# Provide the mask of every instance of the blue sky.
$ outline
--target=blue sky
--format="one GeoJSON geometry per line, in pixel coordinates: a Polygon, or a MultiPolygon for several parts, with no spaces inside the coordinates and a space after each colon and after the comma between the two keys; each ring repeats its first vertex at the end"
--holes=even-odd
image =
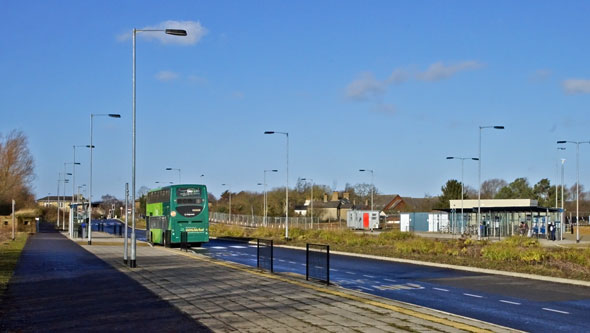
{"type": "MultiPolygon", "coordinates": [[[[482,179],[501,178],[509,181],[526,176],[532,184],[545,177],[555,179],[556,140],[589,140],[590,73],[588,40],[590,3],[583,1],[403,1],[169,1],[32,1],[3,3],[0,14],[0,112],[0,134],[16,129],[26,132],[36,164],[35,192],[39,197],[56,192],[58,172],[73,159],[73,145],[89,144],[90,113],[121,113],[122,119],[94,118],[94,197],[109,193],[122,198],[125,182],[131,182],[132,43],[129,37],[133,27],[187,27],[190,38],[143,34],[137,40],[137,186],[156,187],[155,181],[177,181],[177,173],[163,170],[167,167],[182,169],[182,182],[204,182],[216,196],[224,190],[222,183],[231,184],[232,191],[260,189],[264,169],[280,169],[266,180],[270,187],[285,186],[285,137],[262,134],[266,130],[290,132],[289,182],[292,186],[302,176],[341,190],[346,183],[370,182],[370,175],[358,172],[360,168],[375,170],[375,184],[381,192],[412,196],[437,195],[446,180],[460,177],[460,161],[445,161],[446,156],[477,156],[479,125],[505,125],[504,131],[483,130],[482,179]]],[[[77,184],[88,184],[89,151],[77,148],[77,184]]],[[[590,145],[580,146],[581,183],[590,185],[590,145]]],[[[571,145],[560,155],[566,159],[566,183],[575,183],[575,146],[571,145]]],[[[465,183],[477,188],[477,163],[465,163],[465,183]]]]}

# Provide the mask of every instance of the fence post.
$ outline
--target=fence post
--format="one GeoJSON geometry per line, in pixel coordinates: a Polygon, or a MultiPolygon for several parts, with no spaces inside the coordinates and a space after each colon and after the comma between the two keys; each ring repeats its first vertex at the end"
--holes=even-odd
{"type": "Polygon", "coordinates": [[[260,239],[257,239],[257,268],[260,268],[260,239]]]}
{"type": "Polygon", "coordinates": [[[330,283],[330,248],[328,244],[327,247],[327,270],[326,274],[327,276],[327,280],[326,282],[328,286],[330,283]]]}
{"type": "Polygon", "coordinates": [[[272,238],[270,241],[271,249],[271,273],[274,273],[274,246],[272,238]]]}
{"type": "Polygon", "coordinates": [[[309,243],[307,243],[306,246],[306,280],[309,280],[309,243]]]}

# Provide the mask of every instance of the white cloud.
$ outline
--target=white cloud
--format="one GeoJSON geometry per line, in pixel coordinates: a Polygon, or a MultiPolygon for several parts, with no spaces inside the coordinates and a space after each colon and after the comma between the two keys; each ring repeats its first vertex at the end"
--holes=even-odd
{"type": "Polygon", "coordinates": [[[568,79],[563,81],[562,85],[564,90],[567,94],[583,94],[590,93],[590,80],[586,79],[568,79]]]}
{"type": "MultiPolygon", "coordinates": [[[[201,25],[199,21],[177,21],[169,20],[160,23],[154,26],[147,26],[137,30],[154,30],[177,29],[183,29],[187,31],[187,36],[175,36],[166,34],[160,31],[156,32],[150,32],[146,31],[137,33],[137,36],[141,38],[151,40],[155,39],[165,44],[169,44],[192,45],[198,43],[201,39],[204,36],[208,33],[207,29],[201,25]]],[[[117,36],[117,41],[125,41],[131,38],[132,32],[127,32],[117,36]]]]}
{"type": "Polygon", "coordinates": [[[402,83],[408,80],[409,79],[409,75],[407,71],[405,70],[399,69],[395,69],[391,74],[386,81],[387,83],[392,84],[397,84],[402,83]]]}
{"type": "Polygon", "coordinates": [[[446,65],[441,62],[437,62],[433,64],[425,71],[417,75],[417,79],[428,81],[436,81],[448,78],[454,75],[459,72],[468,70],[472,70],[480,68],[484,65],[476,61],[464,61],[456,64],[446,65]]]}
{"type": "Polygon", "coordinates": [[[156,79],[166,82],[167,81],[171,81],[177,79],[179,76],[180,75],[174,72],[165,70],[159,72],[155,75],[156,79]]]}
{"type": "Polygon", "coordinates": [[[377,95],[380,95],[384,93],[386,85],[384,82],[377,80],[373,74],[369,72],[364,72],[359,75],[359,77],[353,81],[348,85],[346,89],[346,93],[347,97],[358,100],[365,100],[377,95]]]}

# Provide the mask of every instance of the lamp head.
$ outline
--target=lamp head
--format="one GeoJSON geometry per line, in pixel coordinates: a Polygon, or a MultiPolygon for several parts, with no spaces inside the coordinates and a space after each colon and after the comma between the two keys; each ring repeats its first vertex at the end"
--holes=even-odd
{"type": "Polygon", "coordinates": [[[472,160],[477,161],[479,161],[479,158],[472,158],[472,160]]]}
{"type": "Polygon", "coordinates": [[[165,29],[165,33],[169,35],[180,36],[187,36],[187,34],[186,30],[180,29],[165,29]]]}
{"type": "Polygon", "coordinates": [[[264,134],[273,134],[276,132],[272,131],[265,131],[264,134]]]}
{"type": "Polygon", "coordinates": [[[121,118],[121,115],[119,114],[108,114],[109,117],[116,118],[121,118]]]}
{"type": "Polygon", "coordinates": [[[172,170],[172,168],[167,168],[164,170],[172,170]]]}
{"type": "Polygon", "coordinates": [[[504,126],[493,126],[494,129],[504,129],[504,126]]]}
{"type": "Polygon", "coordinates": [[[445,158],[448,159],[451,160],[449,159],[454,159],[454,157],[449,156],[445,158]]]}
{"type": "Polygon", "coordinates": [[[557,140],[557,144],[564,144],[568,141],[562,140],[558,141],[557,140]]]}
{"type": "Polygon", "coordinates": [[[95,148],[95,146],[94,145],[90,146],[92,145],[86,145],[86,148],[95,148]]]}

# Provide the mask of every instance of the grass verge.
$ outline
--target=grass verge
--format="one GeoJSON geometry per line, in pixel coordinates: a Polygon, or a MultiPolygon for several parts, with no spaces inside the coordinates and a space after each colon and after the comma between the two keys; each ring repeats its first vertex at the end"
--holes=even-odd
{"type": "Polygon", "coordinates": [[[15,241],[7,240],[0,243],[0,299],[2,299],[7,287],[9,281],[12,276],[20,255],[28,237],[28,233],[18,233],[15,241]]]}
{"type": "Polygon", "coordinates": [[[306,243],[316,243],[329,244],[332,250],[347,252],[417,260],[431,262],[533,274],[583,280],[590,280],[590,248],[554,248],[542,247],[536,239],[515,236],[498,242],[485,240],[479,241],[471,239],[452,239],[444,240],[419,237],[411,233],[392,231],[383,232],[378,235],[357,234],[349,230],[304,230],[290,227],[290,240],[284,240],[284,230],[264,228],[250,229],[218,224],[210,224],[210,235],[220,237],[240,237],[273,239],[276,244],[285,244],[304,247],[306,243]]]}

